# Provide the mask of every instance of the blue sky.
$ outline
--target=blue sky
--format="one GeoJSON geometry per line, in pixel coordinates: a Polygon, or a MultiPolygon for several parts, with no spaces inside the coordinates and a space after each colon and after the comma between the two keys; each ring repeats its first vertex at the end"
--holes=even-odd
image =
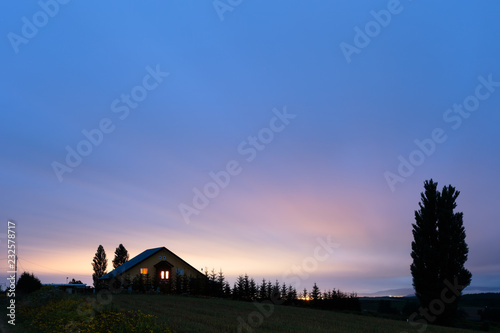
{"type": "Polygon", "coordinates": [[[498,194],[500,94],[498,3],[494,1],[452,3],[424,1],[232,1],[152,1],[145,3],[54,1],[39,2],[6,2],[1,5],[1,82],[0,145],[1,220],[15,219],[17,223],[21,267],[40,276],[43,282],[64,282],[66,275],[91,283],[91,260],[99,244],[103,245],[111,261],[115,248],[122,242],[133,256],[148,248],[165,246],[196,267],[221,268],[231,280],[239,274],[284,280],[288,271],[313,257],[320,238],[328,237],[339,246],[299,280],[306,287],[316,281],[321,289],[334,288],[364,292],[411,286],[410,265],[411,224],[425,180],[432,178],[442,186],[451,184],[461,191],[457,209],[463,212],[470,254],[466,265],[473,274],[472,287],[500,287],[498,194]],[[220,174],[232,160],[238,168],[226,185],[215,188],[207,206],[197,210],[192,203],[197,190],[211,189],[211,172],[220,174]],[[85,153],[76,167],[67,165],[68,149],[85,153]],[[183,204],[198,211],[187,218],[178,207],[183,204]],[[346,57],[342,44],[358,48],[346,57]],[[81,131],[91,132],[97,145],[90,143],[81,131]],[[57,175],[54,165],[70,167],[57,175]],[[400,167],[400,155],[410,166],[400,167]],[[459,114],[454,106],[466,104],[459,114]]]}

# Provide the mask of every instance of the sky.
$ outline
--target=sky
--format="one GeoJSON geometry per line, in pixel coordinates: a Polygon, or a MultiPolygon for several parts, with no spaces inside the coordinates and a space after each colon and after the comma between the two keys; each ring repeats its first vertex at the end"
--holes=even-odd
{"type": "Polygon", "coordinates": [[[316,282],[322,290],[334,288],[362,293],[398,288],[411,288],[411,229],[425,179],[437,180],[439,189],[450,184],[460,191],[457,210],[463,212],[469,250],[466,266],[473,274],[470,289],[500,290],[500,212],[498,208],[500,145],[498,126],[500,119],[500,48],[499,3],[493,0],[452,2],[414,1],[302,1],[178,0],[141,2],[45,0],[28,2],[4,1],[0,6],[0,109],[0,205],[1,285],[7,276],[7,220],[14,219],[19,270],[33,272],[44,283],[65,283],[68,276],[92,285],[92,259],[100,243],[107,253],[109,271],[116,247],[122,243],[132,257],[149,248],[165,246],[198,269],[221,269],[230,282],[245,273],[259,281],[263,278],[294,284],[300,290],[316,282]]]}

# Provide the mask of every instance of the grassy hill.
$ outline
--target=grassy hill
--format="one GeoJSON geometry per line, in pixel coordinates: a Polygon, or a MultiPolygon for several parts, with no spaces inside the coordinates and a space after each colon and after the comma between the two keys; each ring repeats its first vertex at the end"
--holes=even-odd
{"type": "MultiPolygon", "coordinates": [[[[176,332],[237,332],[240,325],[241,332],[261,332],[265,333],[278,332],[314,332],[363,333],[418,332],[421,326],[412,326],[405,322],[367,316],[286,306],[274,305],[272,312],[267,308],[261,311],[252,303],[220,299],[208,299],[176,296],[130,295],[117,295],[113,297],[113,306],[123,309],[133,309],[139,307],[144,311],[155,315],[166,322],[171,329],[176,332]],[[238,317],[247,323],[254,324],[251,331],[241,324],[238,317]],[[261,312],[269,312],[268,317],[261,312]]],[[[440,332],[444,333],[459,332],[473,332],[475,331],[428,326],[426,332],[440,332]]]]}
{"type": "MultiPolygon", "coordinates": [[[[138,326],[135,318],[139,318],[143,330],[138,332],[168,332],[168,330],[159,328],[166,324],[171,331],[179,333],[188,332],[192,333],[199,332],[294,332],[363,333],[418,332],[423,327],[419,325],[413,326],[403,321],[379,318],[366,315],[317,310],[297,307],[254,303],[220,299],[203,298],[163,295],[122,295],[109,295],[109,298],[83,295],[62,296],[58,301],[62,304],[52,303],[44,305],[40,308],[33,308],[32,312],[27,311],[23,321],[22,314],[14,332],[65,332],[68,319],[84,321],[87,332],[102,332],[105,328],[96,328],[95,324],[100,321],[110,321],[98,327],[113,327],[112,332],[129,332],[128,327],[138,326]],[[30,317],[38,316],[40,325],[34,329],[30,317]],[[162,325],[150,324],[152,320],[162,325]],[[99,305],[98,300],[107,305],[99,305]],[[120,324],[120,331],[116,328],[120,324]],[[110,311],[113,315],[107,315],[110,311]]],[[[474,330],[467,330],[428,326],[424,332],[439,332],[446,333],[457,332],[470,333],[474,330]]],[[[30,307],[37,302],[31,300],[26,304],[30,307]]]]}

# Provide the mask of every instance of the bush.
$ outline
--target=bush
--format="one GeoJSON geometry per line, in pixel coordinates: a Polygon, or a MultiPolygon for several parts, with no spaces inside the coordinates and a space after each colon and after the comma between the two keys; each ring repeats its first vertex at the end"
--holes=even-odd
{"type": "Polygon", "coordinates": [[[40,289],[41,289],[42,285],[39,279],[34,276],[34,275],[27,272],[24,272],[20,277],[17,283],[17,284],[16,288],[19,293],[24,293],[26,294],[31,293],[40,289]]]}
{"type": "Polygon", "coordinates": [[[406,302],[402,310],[402,314],[406,317],[408,317],[412,315],[413,313],[417,313],[419,308],[419,303],[415,301],[406,301],[406,302]]]}
{"type": "Polygon", "coordinates": [[[393,308],[390,300],[380,300],[379,303],[377,312],[387,314],[396,314],[398,313],[397,309],[393,308]]]}
{"type": "Polygon", "coordinates": [[[486,307],[485,309],[477,311],[479,312],[477,313],[481,316],[481,320],[484,321],[490,321],[500,323],[500,308],[488,308],[486,307]]]}

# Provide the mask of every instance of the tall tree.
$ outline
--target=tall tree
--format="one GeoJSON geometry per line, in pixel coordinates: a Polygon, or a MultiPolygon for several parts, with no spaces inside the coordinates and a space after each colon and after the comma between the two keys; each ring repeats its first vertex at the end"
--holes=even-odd
{"type": "Polygon", "coordinates": [[[105,251],[102,245],[99,245],[99,246],[93,260],[92,264],[94,272],[92,276],[95,289],[96,288],[100,288],[103,284],[99,283],[99,278],[106,274],[107,264],[107,260],[105,251]]]}
{"type": "Polygon", "coordinates": [[[115,251],[115,256],[113,260],[113,267],[116,268],[129,260],[129,256],[128,252],[125,247],[121,244],[119,244],[115,251]]]}
{"type": "Polygon", "coordinates": [[[455,319],[458,301],[463,289],[470,284],[472,274],[464,267],[468,254],[468,247],[465,241],[465,229],[463,225],[463,213],[453,211],[456,207],[456,200],[460,192],[450,185],[443,187],[442,193],[437,190],[437,184],[432,179],[424,183],[425,192],[421,194],[420,210],[415,211],[415,224],[413,224],[413,238],[411,256],[413,260],[411,267],[414,289],[423,309],[427,311],[425,319],[431,323],[443,325],[451,325],[455,319]]]}

